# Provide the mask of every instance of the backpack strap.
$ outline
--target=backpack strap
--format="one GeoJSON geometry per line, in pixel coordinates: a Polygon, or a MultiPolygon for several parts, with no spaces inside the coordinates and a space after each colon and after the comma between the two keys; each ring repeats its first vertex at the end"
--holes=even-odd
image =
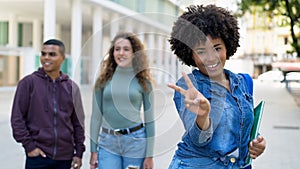
{"type": "Polygon", "coordinates": [[[240,75],[244,78],[247,84],[248,88],[250,94],[253,95],[253,81],[250,75],[245,73],[237,73],[240,75]]]}

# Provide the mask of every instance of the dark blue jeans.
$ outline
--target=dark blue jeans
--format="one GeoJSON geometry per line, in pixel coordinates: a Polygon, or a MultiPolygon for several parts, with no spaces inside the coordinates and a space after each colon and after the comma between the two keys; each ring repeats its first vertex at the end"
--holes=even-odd
{"type": "Polygon", "coordinates": [[[45,157],[45,158],[41,156],[33,157],[28,157],[27,155],[26,160],[25,169],[70,169],[71,167],[72,160],[54,160],[48,157],[45,157]]]}

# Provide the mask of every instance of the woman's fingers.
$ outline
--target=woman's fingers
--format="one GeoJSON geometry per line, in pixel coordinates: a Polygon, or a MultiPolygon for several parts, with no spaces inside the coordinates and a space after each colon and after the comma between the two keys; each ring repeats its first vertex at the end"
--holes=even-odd
{"type": "Polygon", "coordinates": [[[187,74],[183,72],[182,74],[187,85],[188,89],[193,88],[194,88],[194,87],[190,79],[187,74]]]}
{"type": "MultiPolygon", "coordinates": [[[[173,84],[167,84],[167,86],[175,90],[183,95],[186,95],[186,91],[188,90],[183,89],[180,87],[173,84]]],[[[183,77],[187,85],[188,89],[194,88],[194,87],[190,79],[187,75],[187,74],[183,72],[182,75],[183,73],[183,77]]]]}
{"type": "Polygon", "coordinates": [[[175,90],[183,95],[187,94],[186,93],[186,90],[185,90],[180,87],[173,84],[167,84],[167,86],[175,90]]]}
{"type": "Polygon", "coordinates": [[[204,100],[200,98],[196,98],[194,99],[185,99],[184,103],[185,101],[185,104],[194,105],[198,105],[198,106],[202,103],[204,102],[201,100],[204,100]]]}
{"type": "Polygon", "coordinates": [[[258,138],[257,139],[250,142],[249,150],[250,156],[250,157],[254,159],[261,155],[264,151],[266,146],[266,143],[263,137],[262,136],[258,136],[258,138]]]}
{"type": "Polygon", "coordinates": [[[205,107],[207,104],[206,98],[202,97],[198,97],[194,99],[185,98],[184,102],[187,108],[191,106],[198,106],[202,108],[206,108],[205,107]]]}

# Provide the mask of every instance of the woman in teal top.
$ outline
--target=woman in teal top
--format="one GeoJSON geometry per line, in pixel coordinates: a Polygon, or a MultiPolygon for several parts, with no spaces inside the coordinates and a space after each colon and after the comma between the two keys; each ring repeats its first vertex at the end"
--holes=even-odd
{"type": "Polygon", "coordinates": [[[112,168],[116,169],[135,168],[145,168],[149,169],[153,168],[153,163],[154,125],[153,100],[151,78],[148,64],[147,55],[145,54],[143,45],[136,35],[126,32],[120,32],[113,40],[110,48],[108,52],[108,58],[102,62],[100,75],[97,80],[94,88],[92,113],[90,130],[91,156],[90,162],[91,168],[112,168]],[[142,114],[141,107],[144,109],[142,114]]]}

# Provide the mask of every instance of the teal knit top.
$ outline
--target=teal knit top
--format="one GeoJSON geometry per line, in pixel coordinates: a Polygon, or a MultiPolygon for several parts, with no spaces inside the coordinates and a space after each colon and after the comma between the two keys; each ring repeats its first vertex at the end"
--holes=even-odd
{"type": "Polygon", "coordinates": [[[154,109],[153,100],[152,87],[151,83],[148,83],[148,91],[144,91],[140,84],[139,84],[132,67],[129,68],[117,67],[113,75],[112,80],[108,81],[103,89],[97,89],[94,91],[93,98],[90,132],[91,138],[90,137],[91,152],[97,152],[98,144],[99,133],[101,126],[110,129],[115,129],[130,128],[136,126],[141,123],[145,124],[147,139],[146,157],[153,157],[155,127],[154,124],[154,109]],[[142,108],[143,106],[143,112],[141,108],[142,108]]]}

